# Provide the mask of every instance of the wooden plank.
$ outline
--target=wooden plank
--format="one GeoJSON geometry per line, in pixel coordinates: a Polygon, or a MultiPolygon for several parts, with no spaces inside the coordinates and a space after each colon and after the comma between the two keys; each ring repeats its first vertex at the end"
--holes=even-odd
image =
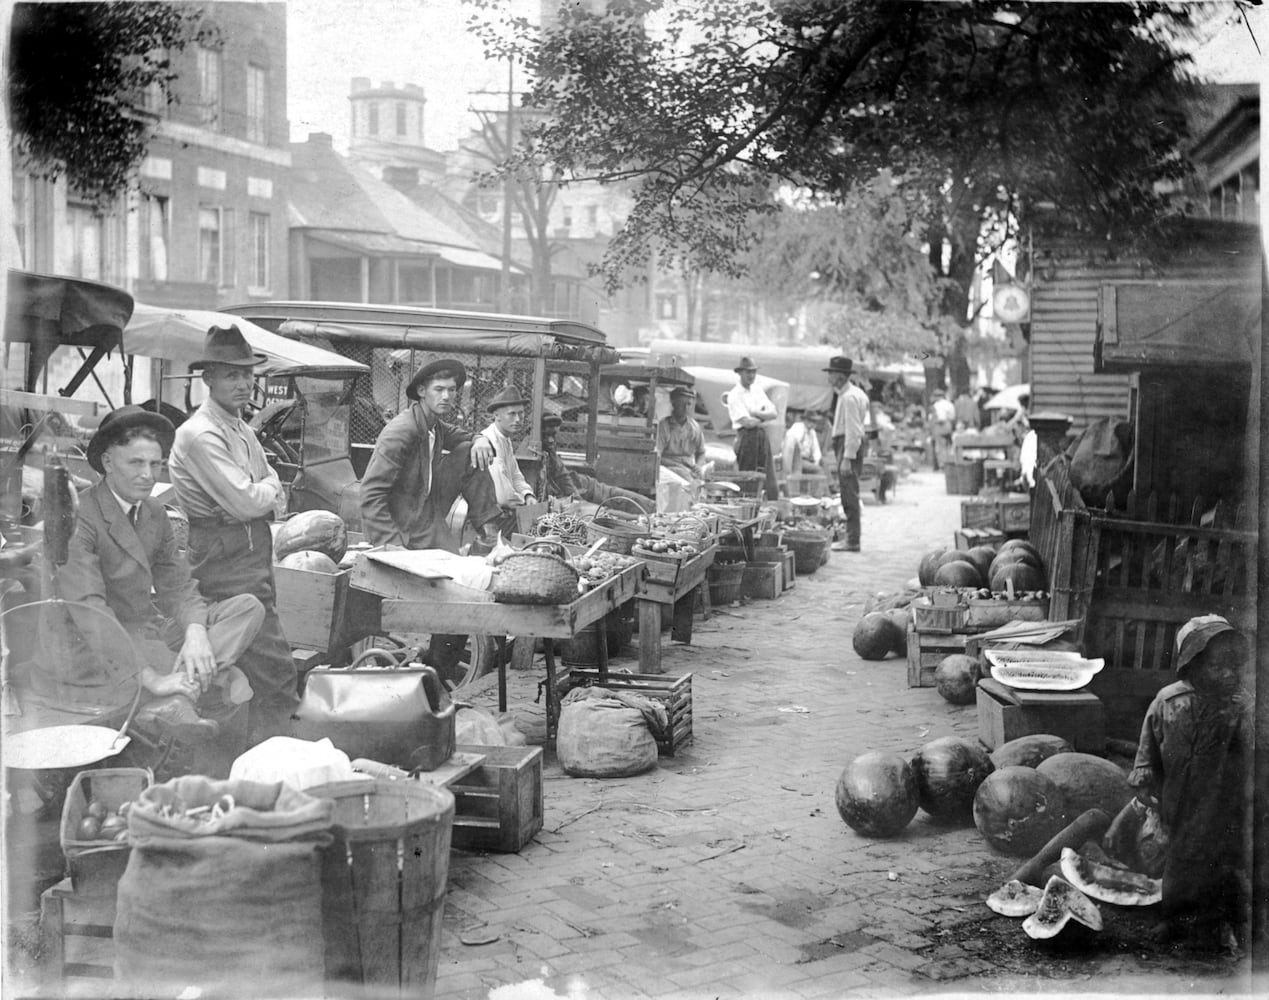
{"type": "Polygon", "coordinates": [[[10,389],[0,389],[0,402],[7,406],[19,407],[44,412],[54,412],[79,417],[95,418],[105,405],[93,401],[10,389]]]}
{"type": "Polygon", "coordinates": [[[639,629],[639,662],[642,669],[650,673],[663,674],[662,657],[661,614],[662,604],[649,597],[638,598],[639,629]]]}

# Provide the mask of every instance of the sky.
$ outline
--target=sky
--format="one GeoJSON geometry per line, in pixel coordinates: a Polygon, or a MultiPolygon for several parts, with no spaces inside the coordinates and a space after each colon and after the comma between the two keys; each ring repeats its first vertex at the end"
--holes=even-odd
{"type": "MultiPolygon", "coordinates": [[[[387,81],[420,84],[426,93],[425,142],[431,149],[450,150],[473,125],[471,106],[498,107],[505,98],[474,93],[481,90],[506,92],[506,66],[485,62],[480,44],[465,29],[473,11],[458,0],[287,0],[288,62],[288,107],[292,141],[304,141],[311,131],[332,133],[336,149],[348,149],[350,80],[354,77],[369,77],[375,86],[387,81]]],[[[1267,58],[1258,54],[1244,26],[1234,24],[1196,55],[1198,69],[1218,82],[1254,82],[1263,78],[1267,58]]],[[[1249,11],[1257,42],[1269,54],[1269,9],[1264,6],[1249,11]]],[[[501,6],[536,20],[539,0],[501,0],[501,6]]]]}

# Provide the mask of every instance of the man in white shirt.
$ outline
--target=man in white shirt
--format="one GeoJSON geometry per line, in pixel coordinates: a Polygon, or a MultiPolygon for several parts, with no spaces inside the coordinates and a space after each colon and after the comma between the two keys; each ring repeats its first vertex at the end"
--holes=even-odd
{"type": "Polygon", "coordinates": [[[935,390],[930,408],[934,449],[934,461],[933,466],[936,472],[942,463],[946,463],[952,453],[952,438],[955,426],[956,414],[956,406],[948,399],[945,390],[935,390]]]}
{"type": "Polygon", "coordinates": [[[789,421],[785,434],[782,451],[783,467],[786,476],[813,475],[819,473],[822,460],[822,452],[815,425],[818,421],[814,412],[804,414],[800,411],[791,409],[786,412],[789,421]]]}
{"type": "Polygon", "coordinates": [[[480,433],[492,443],[494,455],[489,467],[499,506],[506,510],[535,501],[533,489],[521,471],[516,458],[514,437],[518,437],[524,425],[526,407],[529,401],[523,398],[516,387],[508,386],[492,397],[486,406],[493,422],[480,433]]]}
{"type": "Polygon", "coordinates": [[[738,470],[743,471],[763,471],[766,477],[765,488],[767,498],[774,500],[778,497],[778,486],[776,481],[773,456],[764,425],[778,418],[777,410],[763,390],[756,386],[757,367],[751,358],[744,356],[734,370],[738,376],[738,384],[727,392],[726,403],[733,429],[738,433],[735,447],[738,470]]]}
{"type": "Polygon", "coordinates": [[[860,551],[861,527],[861,513],[859,483],[865,453],[866,431],[870,409],[868,397],[863,390],[849,380],[854,367],[852,359],[842,356],[831,358],[828,368],[824,369],[837,395],[832,434],[842,506],[846,521],[846,538],[842,550],[853,552],[860,551]]]}

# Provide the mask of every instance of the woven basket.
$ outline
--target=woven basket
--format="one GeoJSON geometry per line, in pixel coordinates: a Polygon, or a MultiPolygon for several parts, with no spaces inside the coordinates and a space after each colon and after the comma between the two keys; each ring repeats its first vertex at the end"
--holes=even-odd
{"type": "Polygon", "coordinates": [[[566,550],[558,543],[543,540],[531,543],[522,550],[509,555],[496,570],[492,592],[495,601],[503,603],[555,605],[570,603],[579,596],[577,571],[566,561],[566,550]]]}
{"type": "Polygon", "coordinates": [[[587,526],[588,542],[593,543],[604,538],[606,551],[629,555],[634,541],[639,538],[648,536],[652,533],[650,519],[634,501],[622,496],[615,496],[599,504],[587,526]],[[603,516],[604,510],[619,501],[624,502],[634,509],[636,516],[632,519],[622,516],[603,516]]]}

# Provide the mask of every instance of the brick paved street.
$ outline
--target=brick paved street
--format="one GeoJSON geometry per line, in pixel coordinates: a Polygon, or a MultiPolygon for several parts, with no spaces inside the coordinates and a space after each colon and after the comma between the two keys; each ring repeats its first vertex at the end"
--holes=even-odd
{"type": "MultiPolygon", "coordinates": [[[[943,992],[1250,993],[1247,965],[1150,953],[1141,942],[1151,921],[1136,914],[1107,916],[1108,932],[1084,947],[1038,947],[1012,922],[988,912],[982,898],[1006,879],[1018,861],[992,852],[973,828],[940,828],[920,814],[900,838],[874,841],[856,836],[837,815],[833,790],[843,765],[867,749],[890,749],[909,755],[938,735],[977,736],[976,709],[949,706],[933,689],[908,689],[904,661],[863,662],[852,651],[850,636],[870,592],[902,589],[926,544],[950,541],[959,517],[959,498],[946,496],[942,476],[924,471],[903,480],[891,504],[865,506],[862,554],[833,553],[830,563],[777,599],[719,611],[697,624],[692,646],[666,643],[667,673],[693,672],[694,742],[644,776],[606,780],[569,778],[547,752],[544,830],[520,854],[453,853],[437,997],[455,998],[516,998],[562,996],[583,1000],[606,998],[907,996],[943,992]],[[496,942],[464,946],[458,935],[475,930],[496,942]]],[[[530,704],[542,669],[511,674],[511,707],[530,704]]],[[[496,708],[495,690],[486,683],[476,702],[496,708]]],[[[636,670],[633,654],[613,663],[636,670]]]]}

